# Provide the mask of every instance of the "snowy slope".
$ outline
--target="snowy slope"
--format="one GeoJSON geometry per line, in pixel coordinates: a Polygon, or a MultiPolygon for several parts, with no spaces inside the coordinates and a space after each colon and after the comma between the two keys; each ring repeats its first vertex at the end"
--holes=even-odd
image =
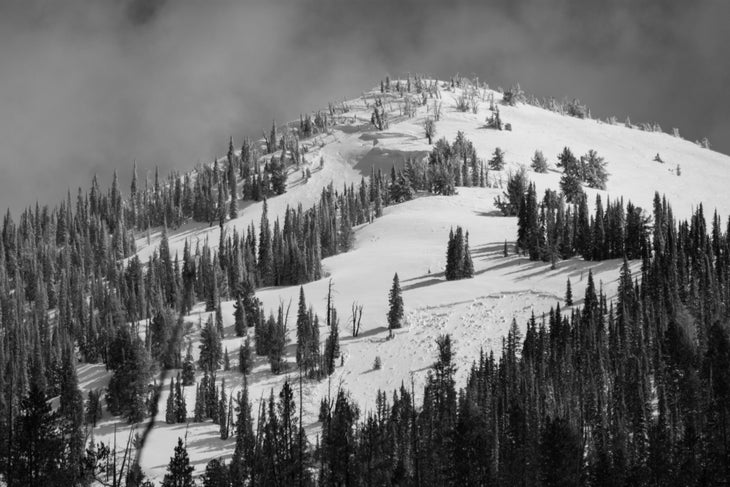
{"type": "MultiPolygon", "coordinates": [[[[609,296],[615,295],[619,261],[587,262],[577,259],[559,262],[556,268],[515,256],[503,257],[503,241],[514,242],[517,218],[502,218],[492,202],[501,189],[459,188],[456,197],[426,196],[385,209],[383,217],[358,228],[354,250],[324,260],[326,278],[303,286],[307,300],[323,316],[328,282],[334,282],[334,304],[340,315],[342,361],[330,381],[304,383],[304,423],[313,442],[317,431],[316,417],[320,399],[341,386],[349,390],[364,411],[372,407],[377,389],[390,390],[413,380],[417,396],[434,357],[434,339],[442,333],[452,334],[459,363],[456,383],[463,384],[469,366],[481,350],[498,352],[513,316],[522,328],[533,311],[537,317],[562,300],[567,278],[572,281],[576,305],[580,305],[589,268],[609,296]],[[446,283],[443,275],[448,228],[459,224],[469,231],[475,270],[474,279],[446,283]],[[386,325],[387,295],[394,272],[399,273],[406,310],[406,325],[388,341],[386,325]],[[347,322],[353,301],[364,306],[361,335],[354,339],[347,322]],[[382,370],[372,370],[376,355],[382,359],[382,370]]],[[[496,146],[506,151],[507,170],[489,174],[494,184],[530,159],[536,149],[542,150],[553,169],[557,155],[566,145],[578,156],[593,148],[608,161],[609,181],[604,195],[629,199],[650,211],[654,190],[666,194],[677,216],[684,219],[700,201],[707,216],[715,207],[725,219],[730,212],[730,199],[724,195],[730,183],[730,158],[676,137],[589,120],[576,119],[531,106],[500,107],[503,122],[512,123],[512,132],[484,129],[484,119],[489,115],[488,102],[481,103],[477,114],[457,112],[454,105],[457,93],[442,90],[442,118],[437,124],[437,136],[451,140],[462,130],[483,159],[488,159],[496,146]],[[658,152],[666,163],[652,161],[658,152]],[[678,163],[682,167],[681,177],[674,172],[678,163]]],[[[314,176],[305,184],[296,172],[290,175],[288,193],[268,200],[270,219],[282,214],[287,205],[311,206],[331,181],[337,189],[369,175],[371,166],[387,169],[407,156],[418,156],[430,151],[421,126],[431,106],[419,108],[414,119],[399,116],[396,98],[392,102],[391,128],[378,133],[368,126],[374,93],[347,102],[350,107],[332,133],[305,142],[314,176]]],[[[210,459],[230,456],[234,440],[220,441],[216,424],[165,425],[157,423],[144,453],[141,466],[151,478],[162,478],[177,437],[187,435],[188,450],[199,474],[210,459]]],[[[266,288],[257,292],[267,311],[291,302],[288,358],[293,364],[294,324],[299,287],[266,288]]],[[[272,387],[276,394],[285,380],[297,381],[296,372],[273,377],[264,358],[259,358],[249,380],[252,400],[268,396],[272,387]]],[[[191,223],[170,235],[171,252],[181,254],[185,239],[218,245],[219,227],[191,223]]],[[[226,223],[226,231],[241,230],[260,221],[262,203],[244,205],[238,219],[226,223]]],[[[116,424],[119,444],[125,443],[128,427],[107,416],[93,433],[97,441],[110,441],[116,424]]],[[[109,377],[102,367],[85,365],[78,370],[83,389],[102,387],[109,377]]],[[[233,336],[233,303],[223,303],[227,346],[235,369],[240,338],[233,336]]],[[[541,194],[544,188],[557,188],[560,174],[554,170],[546,174],[528,173],[541,194]]],[[[157,246],[160,233],[138,239],[139,256],[145,261],[157,246]]],[[[207,320],[207,314],[197,309],[187,319],[194,324],[190,338],[197,353],[198,322],[207,320]]],[[[241,384],[240,373],[219,373],[234,394],[241,384]]],[[[190,417],[194,404],[194,387],[187,387],[187,404],[190,417]]],[[[159,403],[163,415],[167,392],[166,386],[159,403]]]]}

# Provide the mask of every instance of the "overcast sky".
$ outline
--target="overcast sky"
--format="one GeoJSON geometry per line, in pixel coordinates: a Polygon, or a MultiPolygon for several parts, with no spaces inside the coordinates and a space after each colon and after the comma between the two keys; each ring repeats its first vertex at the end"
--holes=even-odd
{"type": "Polygon", "coordinates": [[[730,42],[730,2],[725,0],[688,2],[665,0],[622,1],[564,0],[395,1],[323,0],[262,1],[214,0],[0,0],[0,207],[16,211],[35,202],[54,203],[70,188],[86,187],[96,172],[105,188],[115,167],[127,184],[135,158],[142,174],[158,165],[162,171],[185,170],[225,152],[230,134],[239,142],[243,135],[257,136],[275,118],[282,121],[376,85],[386,74],[425,73],[447,78],[452,74],[477,75],[492,86],[520,83],[524,89],[539,96],[578,97],[590,106],[595,116],[658,122],[667,131],[677,126],[684,137],[694,140],[707,136],[716,150],[730,154],[730,62],[726,52],[730,42]]]}

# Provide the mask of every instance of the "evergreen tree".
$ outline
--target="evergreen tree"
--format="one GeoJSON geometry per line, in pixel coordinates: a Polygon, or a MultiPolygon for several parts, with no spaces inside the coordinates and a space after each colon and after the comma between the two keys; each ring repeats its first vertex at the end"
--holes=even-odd
{"type": "Polygon", "coordinates": [[[296,325],[297,331],[297,343],[296,358],[297,362],[301,367],[307,360],[307,351],[309,350],[311,337],[310,338],[311,325],[309,321],[310,316],[307,310],[303,287],[300,287],[300,291],[297,314],[297,321],[296,325]]]}
{"type": "Polygon", "coordinates": [[[97,390],[89,389],[88,394],[85,411],[86,415],[86,423],[92,425],[92,427],[96,427],[98,420],[101,419],[103,413],[101,403],[101,390],[97,390]]]}
{"type": "Polygon", "coordinates": [[[245,335],[247,331],[248,327],[246,312],[241,297],[239,296],[236,301],[234,305],[234,328],[237,336],[241,337],[245,335]]]}
{"type": "Polygon", "coordinates": [[[330,317],[329,336],[325,339],[324,357],[323,355],[324,365],[326,375],[330,375],[334,372],[336,360],[339,355],[339,320],[334,309],[330,310],[331,318],[330,317]]]}
{"type": "Polygon", "coordinates": [[[175,418],[177,423],[187,423],[187,408],[185,396],[182,382],[178,376],[175,382],[175,396],[174,400],[175,406],[175,418]]]}
{"type": "Polygon", "coordinates": [[[239,349],[239,372],[245,376],[251,372],[253,364],[252,361],[252,352],[249,338],[247,337],[242,343],[239,349]]]}
{"type": "Polygon", "coordinates": [[[236,441],[235,447],[231,463],[231,480],[235,486],[242,485],[246,485],[251,476],[254,465],[254,457],[256,445],[256,437],[254,436],[251,406],[249,401],[247,380],[244,376],[242,389],[237,398],[236,441]]]}
{"type": "Polygon", "coordinates": [[[445,273],[446,280],[455,280],[465,278],[471,278],[474,272],[472,260],[468,243],[468,231],[465,237],[462,227],[457,227],[456,232],[450,231],[449,240],[447,247],[447,259],[445,273]]]}
{"type": "Polygon", "coordinates": [[[218,408],[219,430],[220,438],[224,440],[228,439],[229,434],[228,415],[228,398],[225,389],[225,378],[221,384],[220,398],[218,401],[218,408]]]}
{"type": "Polygon", "coordinates": [[[204,328],[201,330],[201,337],[199,361],[200,367],[205,370],[212,372],[219,368],[222,357],[222,348],[220,335],[214,325],[212,317],[209,317],[204,328]]]}
{"type": "Polygon", "coordinates": [[[541,150],[536,150],[531,160],[531,167],[535,172],[540,173],[546,173],[548,169],[548,164],[546,159],[541,150]]]}
{"type": "Polygon", "coordinates": [[[587,154],[581,157],[580,163],[584,174],[583,179],[589,187],[598,189],[605,190],[608,177],[608,174],[606,170],[607,162],[593,150],[589,150],[587,154]]]}
{"type": "Polygon", "coordinates": [[[170,388],[168,396],[166,403],[165,422],[168,424],[173,424],[177,422],[177,414],[175,400],[175,393],[173,384],[173,380],[171,378],[170,383],[170,388]]]}
{"type": "Polygon", "coordinates": [[[569,280],[568,278],[566,287],[565,300],[566,306],[572,306],[573,304],[573,296],[572,292],[570,278],[569,280]]]}
{"type": "Polygon", "coordinates": [[[489,167],[491,170],[495,170],[499,171],[504,169],[505,164],[504,155],[505,155],[501,148],[497,147],[494,151],[492,157],[488,162],[489,167]]]}
{"type": "Polygon", "coordinates": [[[265,286],[273,284],[273,257],[271,245],[271,236],[267,213],[267,202],[264,200],[259,232],[260,237],[259,241],[258,256],[258,269],[261,282],[265,286]]]}
{"type": "Polygon", "coordinates": [[[228,162],[227,169],[228,167],[228,172],[227,179],[228,177],[230,199],[229,214],[230,219],[234,219],[238,217],[237,205],[238,203],[237,177],[235,167],[237,160],[234,152],[232,138],[232,136],[229,141],[229,148],[227,156],[228,162]]]}
{"type": "Polygon", "coordinates": [[[162,487],[194,487],[194,481],[192,475],[194,468],[190,463],[186,447],[183,443],[182,438],[178,438],[178,443],[174,450],[174,454],[171,458],[165,475],[162,483],[162,487]]]}
{"type": "Polygon", "coordinates": [[[431,117],[427,117],[424,123],[425,136],[428,140],[428,144],[430,145],[432,144],[432,140],[436,133],[436,128],[435,121],[431,117]]]}
{"type": "Polygon", "coordinates": [[[474,269],[473,262],[471,256],[469,244],[469,233],[467,230],[466,234],[464,248],[464,261],[462,273],[462,278],[472,278],[474,273],[474,269]]]}
{"type": "Polygon", "coordinates": [[[390,335],[392,336],[392,330],[395,329],[401,328],[404,312],[402,295],[401,294],[401,290],[397,273],[395,273],[393,279],[392,287],[389,293],[389,301],[388,326],[390,335]]]}
{"type": "Polygon", "coordinates": [[[195,366],[192,354],[192,345],[189,345],[187,351],[186,356],[183,362],[182,369],[182,386],[188,386],[194,384],[195,380],[195,366]]]}
{"type": "Polygon", "coordinates": [[[78,387],[78,381],[74,359],[74,352],[67,346],[63,352],[60,391],[60,405],[59,410],[61,422],[61,431],[67,440],[68,456],[69,465],[79,466],[83,455],[84,441],[82,428],[84,420],[84,414],[83,399],[78,387]]]}
{"type": "Polygon", "coordinates": [[[59,423],[59,415],[52,411],[50,404],[46,402],[46,398],[36,382],[32,380],[28,394],[21,402],[18,416],[14,419],[13,432],[13,440],[10,446],[9,457],[5,472],[5,479],[8,485],[25,485],[64,486],[73,483],[74,474],[64,468],[63,461],[65,447],[59,423]]]}
{"type": "Polygon", "coordinates": [[[146,350],[138,338],[132,339],[128,330],[119,330],[117,337],[109,348],[119,354],[119,359],[111,359],[109,365],[114,371],[108,387],[106,398],[108,407],[112,414],[122,415],[131,423],[139,422],[144,416],[147,411],[146,403],[148,384],[150,373],[150,365],[146,350]]]}
{"type": "Polygon", "coordinates": [[[579,202],[584,196],[580,180],[577,175],[565,172],[561,177],[560,184],[561,190],[568,202],[573,203],[579,202]]]}
{"type": "Polygon", "coordinates": [[[283,311],[283,306],[279,306],[277,318],[270,316],[268,323],[270,332],[269,339],[269,343],[268,356],[272,373],[278,374],[286,368],[286,363],[284,359],[286,332],[284,324],[283,311]]]}
{"type": "Polygon", "coordinates": [[[231,482],[229,470],[225,463],[217,459],[213,459],[208,462],[203,477],[203,487],[231,487],[231,482]]]}
{"type": "Polygon", "coordinates": [[[559,418],[553,419],[548,418],[547,422],[541,436],[540,447],[540,476],[543,486],[581,486],[581,479],[580,475],[582,455],[580,439],[568,421],[559,418]]]}

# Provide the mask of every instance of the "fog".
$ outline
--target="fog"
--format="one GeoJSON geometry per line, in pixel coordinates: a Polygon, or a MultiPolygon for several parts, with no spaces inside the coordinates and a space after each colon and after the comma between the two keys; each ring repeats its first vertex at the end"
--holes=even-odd
{"type": "Polygon", "coordinates": [[[540,96],[579,97],[592,108],[593,116],[629,116],[635,121],[658,121],[666,131],[676,126],[690,140],[708,136],[715,149],[730,153],[729,97],[730,66],[724,53],[730,34],[724,23],[730,16],[730,2],[715,1],[689,3],[668,1],[620,2],[578,1],[475,2],[407,1],[220,1],[0,0],[0,206],[16,211],[36,202],[53,203],[70,189],[87,186],[95,172],[106,187],[115,168],[126,185],[135,159],[141,176],[158,166],[163,173],[174,169],[185,170],[225,152],[229,135],[239,142],[244,135],[256,136],[275,119],[281,122],[376,85],[383,76],[418,72],[447,77],[453,74],[476,75],[493,86],[521,83],[523,88],[540,96]]]}

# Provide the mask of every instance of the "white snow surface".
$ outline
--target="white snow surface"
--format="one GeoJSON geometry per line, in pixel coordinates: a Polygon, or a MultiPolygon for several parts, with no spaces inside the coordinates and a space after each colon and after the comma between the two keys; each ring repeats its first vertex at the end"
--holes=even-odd
{"type": "MultiPolygon", "coordinates": [[[[428,370],[434,359],[436,337],[447,332],[452,336],[458,363],[457,386],[463,386],[471,364],[482,350],[500,354],[501,344],[514,317],[522,330],[532,313],[539,317],[563,299],[567,279],[572,283],[575,305],[581,305],[589,268],[610,298],[615,294],[620,261],[586,262],[578,258],[560,262],[552,271],[549,264],[511,255],[517,229],[516,218],[502,217],[493,202],[501,188],[458,188],[457,196],[423,196],[385,209],[383,217],[357,228],[354,250],[323,260],[326,278],[304,285],[306,300],[323,317],[329,279],[334,283],[334,305],[341,319],[341,360],[330,380],[303,382],[303,422],[313,444],[318,432],[317,414],[320,400],[343,386],[365,413],[374,406],[376,390],[390,391],[412,381],[419,399],[428,370]],[[447,282],[443,274],[449,229],[459,224],[468,231],[475,270],[474,279],[447,282]],[[395,271],[399,274],[406,311],[405,325],[389,340],[386,320],[388,294],[395,271]],[[353,338],[349,322],[353,301],[364,306],[360,336],[353,338]],[[381,357],[382,369],[373,370],[375,356],[381,357]],[[503,257],[504,241],[508,242],[511,256],[503,257]]],[[[459,130],[474,144],[480,158],[488,160],[496,146],[504,149],[508,163],[505,171],[489,173],[493,184],[506,179],[506,172],[527,165],[536,149],[542,150],[551,165],[548,174],[527,173],[541,194],[545,188],[558,189],[560,173],[554,168],[558,153],[567,145],[577,157],[593,149],[606,159],[610,176],[604,198],[625,198],[650,211],[655,190],[666,195],[677,217],[685,218],[702,202],[708,219],[715,208],[724,219],[730,212],[730,158],[669,134],[648,132],[588,119],[577,119],[527,105],[499,106],[503,122],[512,123],[512,132],[484,129],[485,118],[490,114],[488,101],[481,102],[477,114],[458,112],[455,108],[456,93],[442,88],[442,119],[436,123],[437,135],[452,142],[459,130]],[[652,160],[658,152],[665,164],[652,160]],[[681,176],[676,175],[676,166],[681,164],[681,176]]],[[[375,91],[347,102],[351,110],[338,118],[341,123],[328,133],[303,142],[309,148],[305,158],[312,167],[312,178],[304,184],[298,171],[291,173],[286,194],[268,200],[270,221],[283,214],[286,205],[308,207],[319,200],[321,190],[332,182],[338,190],[369,175],[372,164],[385,170],[411,156],[431,151],[422,128],[433,102],[419,108],[414,118],[399,116],[398,99],[393,96],[390,128],[380,132],[368,126],[375,91]]],[[[218,426],[210,422],[170,425],[164,424],[164,410],[170,384],[166,382],[160,401],[160,414],[142,454],[141,467],[151,479],[162,480],[178,436],[187,438],[187,447],[197,475],[202,474],[209,459],[231,457],[235,439],[219,440],[218,426]]],[[[259,398],[278,393],[285,380],[293,381],[298,402],[298,378],[294,361],[296,311],[299,286],[260,289],[257,293],[267,313],[282,303],[290,306],[287,356],[291,373],[271,375],[266,358],[258,358],[248,380],[255,415],[259,398]]],[[[230,352],[232,371],[218,373],[218,381],[225,379],[229,395],[239,391],[243,379],[236,370],[240,340],[233,332],[233,302],[223,302],[222,307],[226,327],[223,345],[230,352]]],[[[219,227],[190,223],[169,234],[172,255],[181,254],[186,239],[218,247],[219,227]]],[[[115,428],[120,449],[125,445],[131,426],[107,413],[93,432],[96,441],[112,442],[115,428]]],[[[80,364],[78,371],[82,392],[106,386],[110,376],[101,365],[80,364]]],[[[242,231],[253,222],[258,227],[262,203],[245,203],[237,219],[227,222],[224,229],[242,231]]],[[[137,239],[138,254],[144,263],[159,244],[159,231],[137,239]]],[[[200,320],[204,323],[208,315],[198,306],[188,318],[194,331],[188,336],[196,356],[200,320]]],[[[188,417],[193,417],[195,387],[186,387],[188,417]]],[[[328,332],[323,325],[320,331],[323,342],[328,332]]],[[[597,191],[587,189],[591,202],[597,191]]],[[[145,424],[135,425],[141,434],[145,424]]],[[[493,92],[497,102],[502,94],[493,92]]]]}

